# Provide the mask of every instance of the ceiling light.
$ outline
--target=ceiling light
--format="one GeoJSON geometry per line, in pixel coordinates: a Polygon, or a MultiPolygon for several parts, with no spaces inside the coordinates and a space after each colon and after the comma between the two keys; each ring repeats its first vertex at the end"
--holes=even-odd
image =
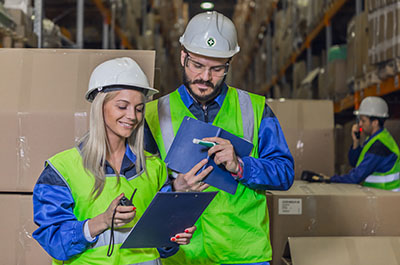
{"type": "Polygon", "coordinates": [[[214,3],[210,2],[202,2],[200,5],[201,8],[205,10],[210,10],[214,8],[214,3]]]}

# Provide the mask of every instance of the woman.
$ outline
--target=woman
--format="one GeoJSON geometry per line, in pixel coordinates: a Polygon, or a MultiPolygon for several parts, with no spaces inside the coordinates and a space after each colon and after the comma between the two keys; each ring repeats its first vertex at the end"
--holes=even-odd
{"type": "MultiPolygon", "coordinates": [[[[53,264],[141,264],[146,265],[161,264],[157,249],[119,249],[121,244],[133,226],[144,212],[154,196],[164,183],[167,175],[165,164],[159,159],[143,151],[143,133],[145,98],[159,91],[149,87],[146,76],[134,60],[125,57],[110,60],[98,65],[91,75],[86,99],[91,102],[89,133],[82,138],[78,147],[70,149],[55,155],[46,162],[46,166],[39,178],[33,192],[34,219],[39,228],[33,233],[34,237],[53,258],[53,264]],[[135,195],[132,200],[134,206],[125,206],[119,204],[124,195],[129,199],[135,191],[135,195]]],[[[170,240],[180,244],[188,244],[196,227],[186,228],[184,233],[177,234],[170,240]]],[[[173,248],[169,253],[175,253],[173,248]]],[[[168,255],[165,249],[163,255],[168,255]]]]}

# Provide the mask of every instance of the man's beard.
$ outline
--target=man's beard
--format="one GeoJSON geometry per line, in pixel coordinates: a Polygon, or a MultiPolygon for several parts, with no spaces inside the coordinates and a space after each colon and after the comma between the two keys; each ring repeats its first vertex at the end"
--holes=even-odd
{"type": "Polygon", "coordinates": [[[218,96],[222,89],[226,76],[224,76],[222,80],[215,86],[214,86],[212,82],[203,80],[201,79],[197,79],[193,81],[188,79],[187,75],[186,74],[184,69],[183,71],[183,83],[188,90],[192,97],[201,103],[206,103],[218,96]],[[205,95],[203,96],[195,94],[191,87],[189,86],[193,84],[203,84],[208,86],[212,88],[213,90],[209,95],[205,95]]]}

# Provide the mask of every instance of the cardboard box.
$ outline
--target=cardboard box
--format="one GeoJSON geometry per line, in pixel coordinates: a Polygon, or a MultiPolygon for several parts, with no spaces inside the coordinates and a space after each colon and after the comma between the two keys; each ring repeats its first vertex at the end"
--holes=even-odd
{"type": "Polygon", "coordinates": [[[299,180],[302,170],[311,170],[331,175],[334,173],[334,123],[333,106],[332,101],[324,100],[268,100],[267,104],[269,105],[277,117],[281,126],[290,150],[295,162],[295,178],[299,180]]]}
{"type": "Polygon", "coordinates": [[[355,53],[354,56],[355,71],[354,73],[356,78],[361,77],[371,70],[371,66],[368,60],[369,35],[368,20],[368,14],[364,11],[359,15],[355,17],[355,28],[354,49],[355,53]]]}
{"type": "Polygon", "coordinates": [[[339,60],[334,60],[328,63],[326,70],[327,70],[327,74],[325,79],[326,85],[322,88],[328,91],[322,93],[324,94],[328,94],[330,99],[336,99],[334,100],[340,99],[346,96],[349,92],[349,88],[347,87],[346,66],[346,60],[338,59],[339,60]]]}
{"type": "Polygon", "coordinates": [[[84,99],[90,74],[97,64],[112,58],[127,56],[136,60],[148,77],[151,86],[153,86],[155,53],[153,51],[101,50],[7,49],[0,49],[0,78],[1,82],[0,89],[0,118],[7,127],[1,132],[0,143],[0,166],[3,170],[0,174],[0,191],[31,192],[35,183],[43,168],[44,162],[54,154],[68,148],[73,147],[78,139],[84,135],[88,128],[88,113],[90,104],[84,99]]]}
{"type": "Polygon", "coordinates": [[[35,239],[33,239],[32,234],[37,227],[33,221],[32,195],[0,194],[0,210],[2,214],[2,218],[0,219],[1,231],[1,240],[0,263],[5,264],[32,265],[42,264],[41,265],[51,264],[51,258],[44,250],[35,239]]]}
{"type": "Polygon", "coordinates": [[[5,8],[14,9],[18,9],[24,12],[25,14],[30,15],[31,15],[32,11],[32,0],[6,0],[2,2],[4,2],[4,6],[5,8]]]}
{"type": "Polygon", "coordinates": [[[318,80],[318,98],[321,99],[332,99],[331,96],[331,95],[326,87],[327,85],[327,78],[328,78],[327,74],[326,67],[325,68],[321,68],[319,73],[318,80]]]}
{"type": "Polygon", "coordinates": [[[355,59],[356,55],[356,47],[355,43],[356,31],[356,27],[355,23],[356,17],[355,15],[349,22],[347,25],[347,32],[346,36],[347,48],[347,61],[346,78],[347,82],[355,78],[355,74],[356,70],[355,71],[356,63],[355,59]]]}
{"type": "Polygon", "coordinates": [[[306,64],[304,60],[297,62],[293,65],[293,84],[292,86],[294,91],[300,87],[302,80],[306,77],[307,73],[306,64]]]}
{"type": "Polygon", "coordinates": [[[390,133],[397,143],[399,147],[400,145],[400,119],[390,119],[385,122],[384,126],[390,133]]]}
{"type": "Polygon", "coordinates": [[[289,191],[267,191],[267,197],[270,220],[270,230],[273,253],[273,260],[272,265],[281,265],[281,260],[288,237],[342,236],[400,236],[400,227],[397,222],[400,218],[400,208],[396,206],[400,204],[400,193],[363,187],[353,184],[341,184],[333,183],[329,184],[311,183],[296,180],[289,191]]]}
{"type": "Polygon", "coordinates": [[[377,264],[394,265],[399,264],[400,255],[398,250],[400,246],[400,237],[290,237],[288,240],[287,251],[283,260],[285,264],[302,265],[354,265],[377,264]]]}
{"type": "MultiPolygon", "coordinates": [[[[346,174],[353,168],[349,163],[348,157],[348,153],[352,145],[353,141],[351,135],[351,130],[354,123],[355,125],[355,119],[342,125],[337,125],[335,128],[335,174],[346,174]]],[[[364,135],[361,140],[361,141],[365,140],[364,135]]]]}

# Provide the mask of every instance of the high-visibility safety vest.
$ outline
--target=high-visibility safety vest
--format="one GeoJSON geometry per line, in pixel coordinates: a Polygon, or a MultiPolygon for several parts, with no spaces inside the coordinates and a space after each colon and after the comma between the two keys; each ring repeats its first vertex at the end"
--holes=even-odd
{"type": "Polygon", "coordinates": [[[129,233],[131,229],[143,214],[158,190],[162,187],[165,182],[167,174],[165,164],[158,158],[146,153],[146,166],[147,174],[143,171],[127,180],[125,176],[121,175],[119,184],[116,175],[105,175],[106,180],[104,188],[99,197],[93,200],[92,193],[95,181],[94,176],[84,170],[81,156],[77,148],[73,148],[57,154],[47,161],[48,165],[55,169],[65,182],[70,190],[75,203],[73,211],[76,218],[80,221],[92,218],[106,211],[112,201],[123,192],[129,199],[135,188],[138,188],[133,199],[133,204],[137,207],[135,218],[128,224],[122,227],[114,229],[114,251],[110,257],[107,256],[108,245],[110,241],[111,230],[109,229],[100,234],[98,239],[90,248],[83,252],[66,261],[60,261],[53,258],[53,264],[119,264],[123,265],[132,264],[141,264],[152,265],[159,264],[157,260],[159,256],[157,249],[119,249],[122,243],[129,233]]]}
{"type": "MultiPolygon", "coordinates": [[[[220,191],[204,212],[196,223],[197,229],[194,234],[190,244],[180,246],[178,253],[162,261],[164,265],[173,264],[215,264],[236,262],[237,263],[252,263],[270,260],[272,253],[269,237],[269,220],[267,208],[265,191],[251,189],[239,183],[236,193],[232,195],[213,187],[209,187],[206,191],[220,191]]],[[[265,98],[245,91],[229,87],[225,98],[220,110],[214,120],[213,125],[220,127],[235,135],[247,139],[255,145],[250,156],[258,158],[258,133],[265,105],[265,98]]],[[[158,146],[161,156],[164,160],[168,150],[185,116],[195,118],[193,114],[188,110],[181,99],[177,90],[170,94],[146,104],[146,120],[158,146]]]]}
{"type": "Polygon", "coordinates": [[[379,133],[367,142],[367,143],[363,148],[358,159],[356,166],[358,166],[364,159],[365,155],[371,147],[376,141],[380,141],[383,144],[392,152],[397,155],[397,159],[393,167],[389,171],[385,172],[374,172],[366,178],[362,184],[364,186],[388,190],[396,191],[400,191],[400,153],[399,148],[395,141],[388,131],[385,129],[379,133]]]}

